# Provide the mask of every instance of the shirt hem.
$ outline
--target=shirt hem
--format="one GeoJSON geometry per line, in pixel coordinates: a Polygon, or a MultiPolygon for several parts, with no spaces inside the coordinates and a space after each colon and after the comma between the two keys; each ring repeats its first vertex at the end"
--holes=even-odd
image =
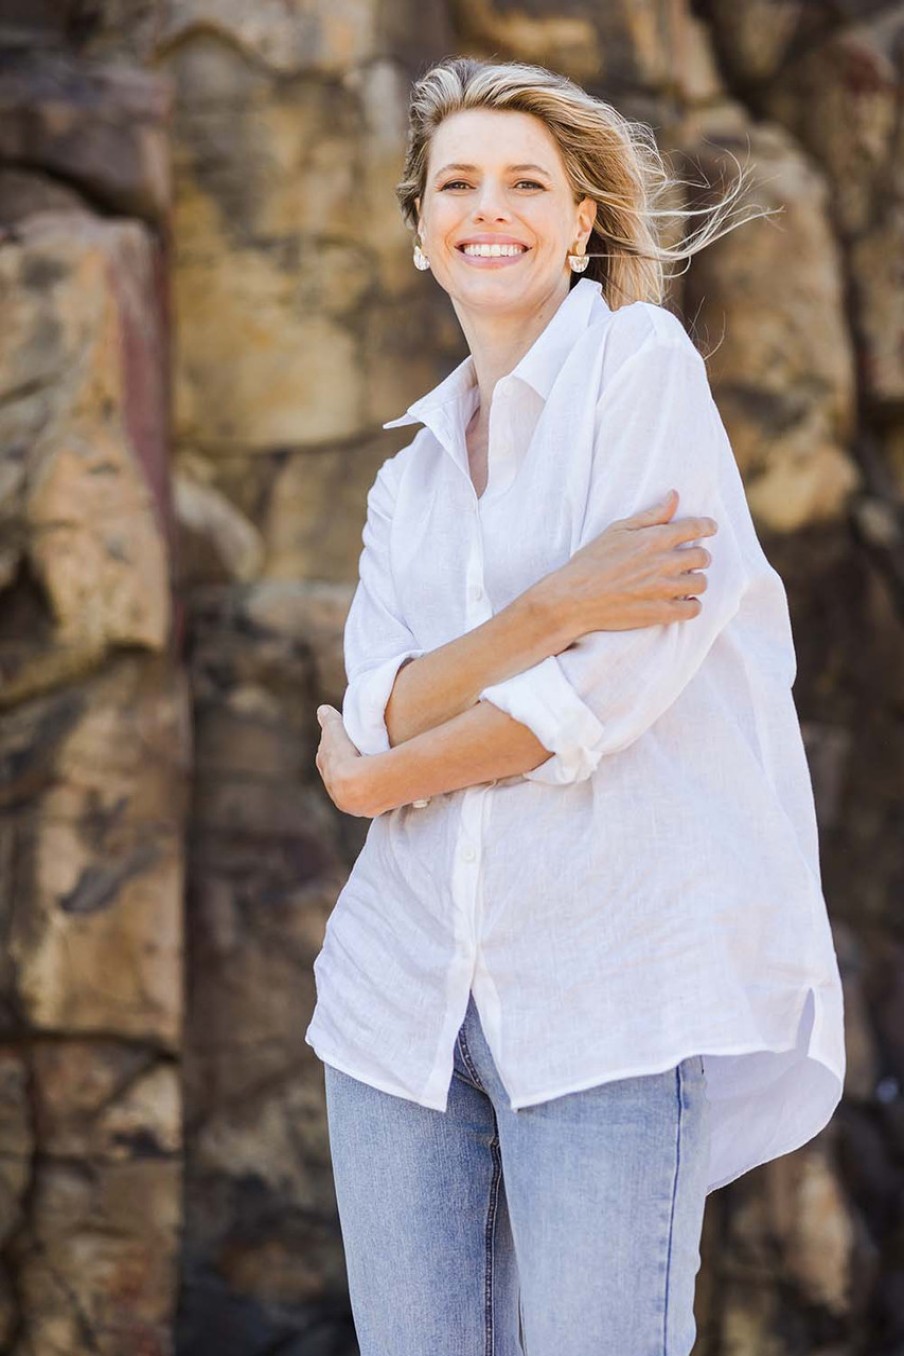
{"type": "Polygon", "coordinates": [[[345,1061],[323,1051],[305,1036],[306,1043],[310,1045],[322,1063],[328,1064],[349,1076],[382,1092],[414,1102],[424,1108],[444,1112],[446,1108],[445,1101],[437,1102],[431,1098],[427,1101],[412,1097],[410,1090],[402,1090],[399,1085],[392,1085],[387,1081],[369,1073],[365,1074],[345,1061]]]}
{"type": "MultiPolygon", "coordinates": [[[[715,1047],[704,1050],[693,1048],[675,1057],[665,1057],[665,1062],[649,1063],[624,1067],[615,1071],[589,1077],[563,1090],[549,1090],[539,1093],[532,1093],[521,1099],[511,1099],[511,1109],[516,1111],[601,1084],[644,1075],[654,1075],[671,1069],[685,1059],[702,1054],[705,1063],[706,1055],[723,1056],[738,1056],[757,1053],[784,1054],[797,1048],[796,1042],[783,1045],[768,1045],[761,1042],[727,1048],[715,1047]]],[[[813,1054],[806,1057],[815,1059],[837,1077],[836,1071],[813,1054]]]]}

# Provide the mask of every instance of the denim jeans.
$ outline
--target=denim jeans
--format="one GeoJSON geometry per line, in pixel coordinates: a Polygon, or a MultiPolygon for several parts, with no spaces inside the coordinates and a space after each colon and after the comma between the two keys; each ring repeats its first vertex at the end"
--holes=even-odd
{"type": "Polygon", "coordinates": [[[689,1356],[695,1340],[694,1296],[705,1200],[709,1121],[702,1057],[690,1056],[670,1070],[612,1081],[512,1112],[486,1042],[472,994],[457,1040],[447,1112],[426,1108],[324,1065],[330,1147],[353,1317],[362,1356],[689,1356]]]}

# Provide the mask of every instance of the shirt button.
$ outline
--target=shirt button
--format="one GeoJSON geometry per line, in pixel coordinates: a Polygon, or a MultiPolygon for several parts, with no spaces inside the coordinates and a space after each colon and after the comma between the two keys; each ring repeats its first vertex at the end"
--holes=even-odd
{"type": "Polygon", "coordinates": [[[465,845],[462,849],[462,853],[461,854],[464,860],[468,862],[473,862],[476,857],[476,852],[473,846],[469,845],[465,845]]]}
{"type": "Polygon", "coordinates": [[[473,600],[479,600],[483,595],[483,589],[479,584],[471,585],[470,595],[473,600]]]}

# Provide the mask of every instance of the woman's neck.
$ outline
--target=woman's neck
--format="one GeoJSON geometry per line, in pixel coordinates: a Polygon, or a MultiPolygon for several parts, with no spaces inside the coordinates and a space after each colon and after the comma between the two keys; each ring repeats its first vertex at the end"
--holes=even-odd
{"type": "Polygon", "coordinates": [[[554,291],[530,312],[509,312],[502,314],[471,310],[452,301],[473,359],[479,395],[479,408],[475,420],[477,429],[487,429],[494,388],[500,379],[510,373],[546,327],[569,293],[569,286],[567,278],[563,287],[554,291]]]}

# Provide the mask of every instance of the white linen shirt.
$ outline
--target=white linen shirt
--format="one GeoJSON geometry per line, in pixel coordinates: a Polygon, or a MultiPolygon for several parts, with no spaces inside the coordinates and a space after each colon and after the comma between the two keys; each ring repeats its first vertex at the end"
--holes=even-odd
{"type": "Polygon", "coordinates": [[[536,768],[377,815],[330,917],[314,968],[317,1002],[305,1039],[323,1061],[381,1090],[445,1112],[456,1038],[472,989],[482,1025],[513,1111],[612,1079],[665,1070],[691,1054],[703,1054],[713,1124],[708,1192],[809,1140],[828,1122],[841,1095],[845,1066],[841,983],[821,883],[813,793],[792,692],[796,663],[784,584],[761,550],[727,434],[709,389],[705,364],[677,317],[651,302],[610,309],[597,282],[580,279],[515,369],[496,384],[490,413],[487,487],[478,498],[469,471],[465,430],[479,399],[471,357],[388,428],[422,422],[412,442],[384,462],[369,493],[358,581],[346,624],[344,722],[351,740],[365,756],[389,749],[384,710],[399,666],[482,623],[614,521],[651,505],[673,487],[681,497],[675,516],[708,515],[717,521],[700,614],[687,620],[625,631],[598,632],[479,694],[531,728],[551,756],[536,768]]]}

